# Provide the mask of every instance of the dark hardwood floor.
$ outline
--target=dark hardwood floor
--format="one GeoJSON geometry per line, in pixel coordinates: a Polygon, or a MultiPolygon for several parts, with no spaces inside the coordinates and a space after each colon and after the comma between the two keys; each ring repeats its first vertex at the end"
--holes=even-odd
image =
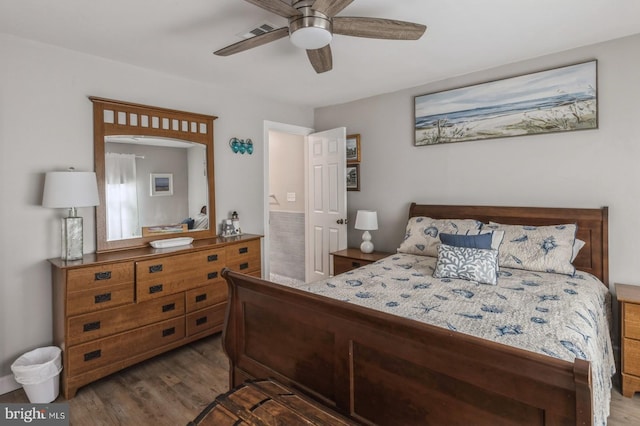
{"type": "MultiPolygon", "coordinates": [[[[70,400],[70,424],[78,426],[109,425],[140,426],[144,425],[165,426],[185,425],[192,420],[219,394],[228,391],[228,361],[221,347],[221,339],[219,334],[179,348],[80,388],[75,398],[70,400]]],[[[608,424],[612,426],[640,425],[640,392],[632,398],[624,398],[617,386],[612,393],[611,413],[608,424]]],[[[27,395],[21,389],[1,396],[0,403],[28,403],[27,395]]],[[[61,396],[55,402],[65,401],[61,396]]]]}

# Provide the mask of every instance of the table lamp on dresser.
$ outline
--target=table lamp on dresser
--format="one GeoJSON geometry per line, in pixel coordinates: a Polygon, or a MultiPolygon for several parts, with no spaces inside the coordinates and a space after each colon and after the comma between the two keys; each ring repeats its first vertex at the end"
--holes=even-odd
{"type": "Polygon", "coordinates": [[[77,207],[91,207],[99,205],[99,201],[96,177],[95,172],[79,172],[71,168],[67,171],[46,172],[42,205],[51,208],[64,208],[69,209],[69,216],[62,219],[62,250],[61,259],[66,260],[77,260],[83,258],[83,225],[82,218],[77,215],[77,207]]]}

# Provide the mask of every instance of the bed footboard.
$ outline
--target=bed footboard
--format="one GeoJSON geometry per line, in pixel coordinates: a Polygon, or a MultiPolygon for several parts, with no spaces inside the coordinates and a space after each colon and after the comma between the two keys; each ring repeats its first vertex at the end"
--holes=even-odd
{"type": "Polygon", "coordinates": [[[273,378],[300,391],[363,424],[394,425],[438,424],[518,424],[592,424],[592,404],[589,363],[580,359],[572,363],[522,350],[279,285],[224,269],[222,274],[229,284],[229,301],[223,337],[224,349],[230,360],[230,387],[236,386],[248,379],[273,378]]]}

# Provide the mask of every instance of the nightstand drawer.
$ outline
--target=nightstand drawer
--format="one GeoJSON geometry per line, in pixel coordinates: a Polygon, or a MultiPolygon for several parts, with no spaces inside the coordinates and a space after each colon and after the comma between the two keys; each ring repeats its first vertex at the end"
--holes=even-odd
{"type": "Polygon", "coordinates": [[[640,339],[640,305],[631,303],[625,303],[624,307],[625,311],[624,320],[624,327],[625,333],[624,337],[629,338],[636,339],[640,339]]]}
{"type": "Polygon", "coordinates": [[[623,372],[630,375],[640,376],[640,341],[625,338],[624,343],[623,372]]]}
{"type": "Polygon", "coordinates": [[[356,259],[347,258],[335,256],[333,262],[334,268],[334,276],[351,270],[356,269],[362,266],[372,263],[371,261],[356,259]]]}

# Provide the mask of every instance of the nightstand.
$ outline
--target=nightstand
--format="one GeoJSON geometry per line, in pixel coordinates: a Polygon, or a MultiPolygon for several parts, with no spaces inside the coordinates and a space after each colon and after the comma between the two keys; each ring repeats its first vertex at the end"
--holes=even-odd
{"type": "Polygon", "coordinates": [[[621,358],[622,394],[626,397],[633,397],[634,393],[640,390],[640,286],[627,285],[623,284],[615,284],[617,299],[620,304],[621,332],[621,358]]]}
{"type": "Polygon", "coordinates": [[[333,274],[337,275],[377,261],[392,254],[390,253],[374,251],[374,252],[367,254],[361,252],[359,248],[350,248],[330,253],[333,257],[333,274]]]}

